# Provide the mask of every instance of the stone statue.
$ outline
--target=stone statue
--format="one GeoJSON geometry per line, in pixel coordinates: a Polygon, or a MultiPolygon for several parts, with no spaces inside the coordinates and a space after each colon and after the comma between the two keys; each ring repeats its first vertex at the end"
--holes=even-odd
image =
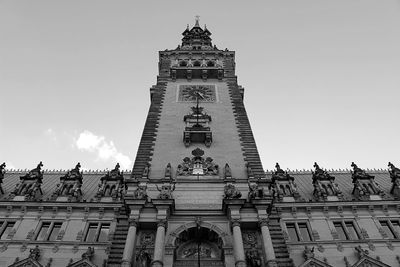
{"type": "Polygon", "coordinates": [[[229,163],[226,163],[224,169],[224,178],[227,179],[231,179],[232,177],[231,169],[229,165],[227,164],[229,163]]]}
{"type": "Polygon", "coordinates": [[[143,171],[142,178],[147,179],[149,178],[150,168],[150,163],[147,163],[143,171]]]}
{"type": "Polygon", "coordinates": [[[355,247],[356,253],[360,260],[363,256],[364,257],[369,255],[369,251],[367,250],[363,250],[361,246],[362,245],[359,245],[355,247]]]}
{"type": "Polygon", "coordinates": [[[261,258],[257,249],[253,248],[251,249],[246,251],[246,255],[245,253],[246,259],[246,263],[248,267],[261,267],[261,258]]]}
{"type": "Polygon", "coordinates": [[[275,166],[276,170],[274,173],[276,175],[280,176],[284,176],[286,174],[285,171],[284,171],[281,169],[279,164],[277,162],[275,166]]]}
{"type": "Polygon", "coordinates": [[[19,177],[22,179],[28,178],[32,179],[39,178],[41,179],[43,175],[42,170],[41,172],[41,167],[43,167],[43,164],[41,160],[40,162],[37,166],[37,167],[29,171],[29,173],[25,174],[26,175],[19,177]]]}
{"type": "Polygon", "coordinates": [[[246,167],[247,175],[249,179],[252,178],[254,178],[254,174],[252,169],[250,165],[250,163],[246,163],[246,167]]]}
{"type": "Polygon", "coordinates": [[[120,165],[121,164],[117,163],[114,169],[109,172],[109,177],[113,178],[117,178],[122,175],[120,169],[120,165]]]}
{"type": "Polygon", "coordinates": [[[304,251],[303,252],[303,256],[305,259],[306,260],[313,258],[314,258],[314,248],[313,246],[311,250],[306,244],[304,251]]]}
{"type": "Polygon", "coordinates": [[[254,182],[250,183],[249,181],[248,183],[249,189],[248,196],[249,200],[252,199],[263,198],[265,196],[264,191],[262,188],[259,188],[258,184],[254,182]]]}
{"type": "Polygon", "coordinates": [[[83,257],[81,258],[87,260],[91,261],[94,255],[94,248],[90,247],[88,247],[87,251],[84,253],[83,253],[81,257],[83,257]]]}
{"type": "Polygon", "coordinates": [[[4,164],[3,162],[0,166],[0,180],[4,178],[5,171],[6,165],[5,161],[4,164]]]}
{"type": "Polygon", "coordinates": [[[183,160],[183,163],[178,165],[177,171],[177,175],[190,175],[191,163],[191,161],[189,157],[185,157],[183,160]]]}
{"type": "Polygon", "coordinates": [[[147,199],[148,195],[147,194],[147,185],[145,184],[141,184],[143,185],[138,185],[135,191],[134,192],[134,199],[147,199]]]}
{"type": "Polygon", "coordinates": [[[353,167],[353,174],[352,172],[353,177],[353,181],[354,183],[354,179],[360,178],[362,179],[364,178],[369,179],[375,177],[367,173],[366,172],[366,171],[360,168],[353,162],[352,161],[351,167],[353,167]]]}
{"type": "Polygon", "coordinates": [[[150,255],[146,250],[146,246],[144,245],[137,254],[136,257],[136,266],[141,267],[150,267],[151,263],[152,260],[150,255]]]}
{"type": "Polygon", "coordinates": [[[172,164],[168,163],[165,170],[165,179],[169,179],[171,180],[172,178],[171,165],[172,164]]]}
{"type": "Polygon", "coordinates": [[[160,193],[158,197],[160,199],[172,199],[172,193],[175,189],[175,184],[165,184],[161,186],[161,190],[156,184],[157,189],[160,193]]]}
{"type": "Polygon", "coordinates": [[[390,162],[388,163],[389,171],[390,175],[392,179],[392,183],[393,182],[393,178],[400,178],[400,169],[396,167],[395,166],[395,165],[390,162]]]}
{"type": "Polygon", "coordinates": [[[40,258],[40,250],[38,245],[36,245],[35,248],[31,249],[30,250],[29,258],[34,259],[32,260],[38,261],[40,258]]]}
{"type": "Polygon", "coordinates": [[[240,191],[236,188],[234,184],[230,183],[229,183],[224,186],[224,198],[227,199],[237,199],[241,198],[242,195],[240,191]]]}

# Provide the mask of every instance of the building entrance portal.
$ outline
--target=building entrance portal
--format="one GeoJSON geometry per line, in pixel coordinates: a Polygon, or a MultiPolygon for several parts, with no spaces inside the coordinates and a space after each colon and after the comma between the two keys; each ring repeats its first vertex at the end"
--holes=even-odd
{"type": "Polygon", "coordinates": [[[215,231],[202,227],[193,227],[181,233],[176,239],[175,244],[174,267],[187,267],[224,266],[224,258],[221,239],[215,231]]]}

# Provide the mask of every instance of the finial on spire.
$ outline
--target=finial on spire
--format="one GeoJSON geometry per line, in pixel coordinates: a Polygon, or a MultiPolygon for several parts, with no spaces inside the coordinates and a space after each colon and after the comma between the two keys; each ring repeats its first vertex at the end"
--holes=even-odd
{"type": "Polygon", "coordinates": [[[200,16],[198,15],[196,15],[195,18],[196,22],[195,20],[195,27],[200,27],[199,24],[199,20],[200,16]]]}

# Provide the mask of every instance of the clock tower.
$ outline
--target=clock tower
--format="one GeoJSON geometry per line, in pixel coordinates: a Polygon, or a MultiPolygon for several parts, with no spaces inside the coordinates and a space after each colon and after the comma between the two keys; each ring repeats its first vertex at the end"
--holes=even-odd
{"type": "MultiPolygon", "coordinates": [[[[120,260],[123,266],[268,266],[292,266],[276,213],[272,207],[271,182],[265,175],[243,102],[244,90],[237,82],[235,71],[235,51],[223,50],[212,44],[211,33],[206,26],[200,27],[198,16],[193,27],[184,30],[181,44],[175,49],[159,52],[159,73],[156,84],[150,90],[151,103],[131,176],[127,181],[126,206],[126,217],[121,216],[116,232],[127,238],[120,260]]],[[[118,254],[112,255],[115,248],[111,248],[109,265],[118,263],[118,254]]]]}

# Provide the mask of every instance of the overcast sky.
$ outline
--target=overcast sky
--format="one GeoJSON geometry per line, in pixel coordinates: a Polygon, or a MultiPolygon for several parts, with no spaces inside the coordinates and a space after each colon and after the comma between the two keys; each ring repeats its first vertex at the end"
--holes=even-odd
{"type": "Polygon", "coordinates": [[[9,168],[34,168],[41,159],[47,169],[71,169],[79,160],[85,169],[112,169],[118,160],[125,169],[131,169],[140,139],[149,105],[149,88],[156,83],[158,50],[175,49],[182,38],[181,34],[188,23],[193,27],[195,15],[200,15],[200,25],[206,24],[212,33],[213,43],[222,49],[226,48],[236,51],[236,69],[239,83],[245,88],[245,103],[264,168],[271,170],[278,161],[283,169],[310,169],[316,160],[322,168],[349,168],[352,160],[362,168],[386,168],[388,160],[400,166],[400,1],[384,0],[220,1],[106,1],[92,0],[80,1],[0,0],[0,161],[5,161],[9,168]]]}

